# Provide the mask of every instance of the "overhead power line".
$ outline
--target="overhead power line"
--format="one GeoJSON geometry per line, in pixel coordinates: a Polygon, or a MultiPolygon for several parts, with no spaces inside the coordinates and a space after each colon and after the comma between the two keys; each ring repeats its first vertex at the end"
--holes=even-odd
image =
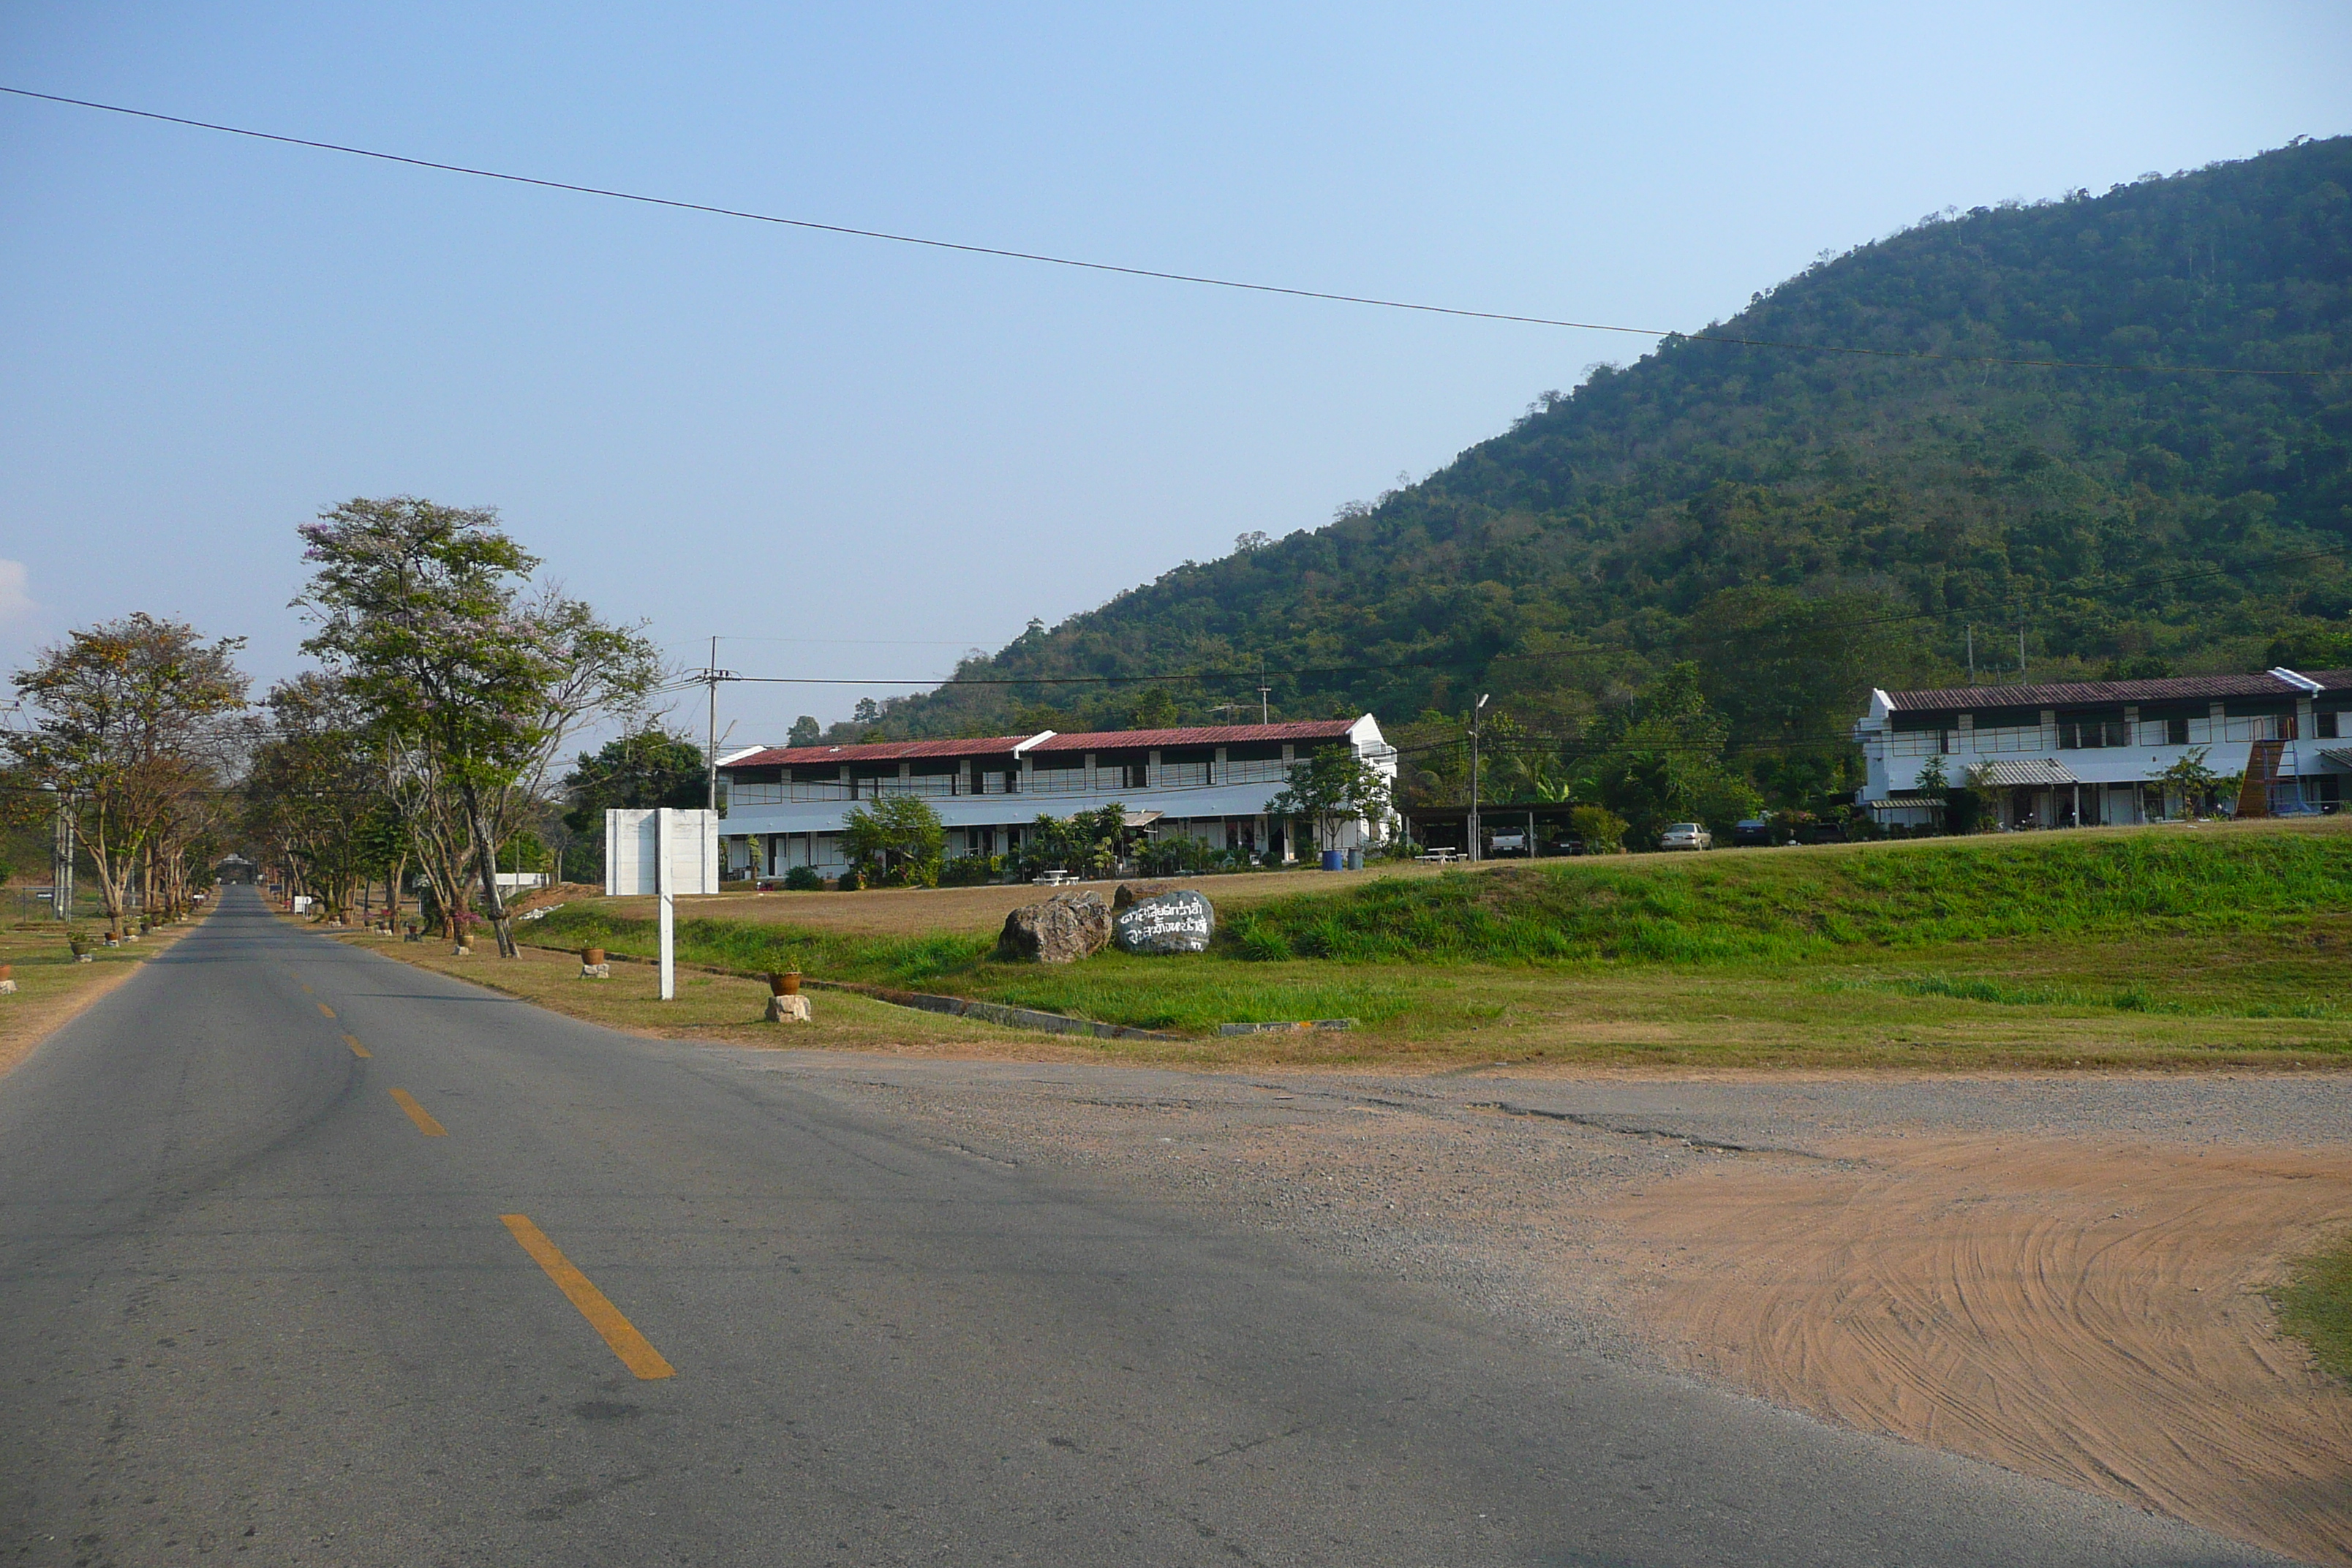
{"type": "Polygon", "coordinates": [[[444,173],[850,237],[1182,284],[1472,320],[1777,350],[1972,365],[2062,369],[2131,374],[2208,374],[2305,379],[2342,374],[2334,369],[2280,369],[2204,365],[2135,365],[2038,357],[1948,353],[1922,350],[1811,343],[1708,331],[1696,332],[1564,319],[1355,294],[1099,261],[860,227],[453,163],[1,85],[0,92],[31,100],[444,173]]]}

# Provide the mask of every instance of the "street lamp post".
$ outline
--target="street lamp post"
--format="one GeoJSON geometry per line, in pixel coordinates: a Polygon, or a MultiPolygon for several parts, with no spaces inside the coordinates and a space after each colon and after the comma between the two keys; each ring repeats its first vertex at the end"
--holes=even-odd
{"type": "Polygon", "coordinates": [[[1480,767],[1480,714],[1488,702],[1490,695],[1482,693],[1474,707],[1471,722],[1470,803],[1467,822],[1467,858],[1474,863],[1483,860],[1482,836],[1479,809],[1480,767]]]}

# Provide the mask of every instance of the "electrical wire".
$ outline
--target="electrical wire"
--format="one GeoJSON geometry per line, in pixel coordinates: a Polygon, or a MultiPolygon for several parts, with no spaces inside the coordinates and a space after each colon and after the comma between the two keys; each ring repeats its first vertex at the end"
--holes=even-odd
{"type": "Polygon", "coordinates": [[[835,224],[458,164],[1,85],[0,93],[257,140],[467,176],[856,238],[1169,282],[1455,318],[1766,349],[1982,366],[2064,369],[2129,374],[2209,374],[2276,378],[2313,378],[2343,374],[2335,369],[2281,369],[2201,365],[2133,365],[2036,357],[1954,354],[1918,350],[1807,343],[1708,331],[1694,332],[1569,320],[1353,294],[1097,261],[835,224]]]}

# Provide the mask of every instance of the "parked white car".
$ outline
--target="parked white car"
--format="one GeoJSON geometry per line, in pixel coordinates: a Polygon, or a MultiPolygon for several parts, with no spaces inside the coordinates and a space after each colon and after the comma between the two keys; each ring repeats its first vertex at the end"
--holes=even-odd
{"type": "Polygon", "coordinates": [[[1710,850],[1713,842],[1711,834],[1702,824],[1686,822],[1669,825],[1661,835],[1660,847],[1661,850],[1710,850]]]}

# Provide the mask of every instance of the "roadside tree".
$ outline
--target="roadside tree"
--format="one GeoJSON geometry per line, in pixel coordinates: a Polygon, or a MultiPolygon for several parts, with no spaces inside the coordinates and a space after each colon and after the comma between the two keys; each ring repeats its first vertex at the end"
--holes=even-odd
{"type": "Polygon", "coordinates": [[[226,778],[226,760],[233,746],[225,725],[244,704],[247,682],[231,658],[245,639],[204,640],[192,626],[142,613],[72,633],[13,678],[35,718],[31,729],[0,735],[26,780],[56,790],[89,857],[110,926],[123,926],[134,881],[170,860],[166,887],[185,889],[184,868],[177,867],[204,816],[197,805],[226,778]]]}
{"type": "Polygon", "coordinates": [[[342,679],[385,763],[385,788],[410,830],[425,876],[463,946],[470,875],[503,957],[517,952],[495,872],[499,847],[536,807],[551,759],[579,725],[600,714],[633,707],[658,682],[657,655],[639,628],[607,626],[584,604],[528,580],[540,563],[499,528],[495,512],[400,497],[351,500],[301,528],[314,576],[297,602],[319,628],[302,646],[342,679]]]}
{"type": "Polygon", "coordinates": [[[339,679],[314,670],[278,682],[264,699],[268,725],[253,753],[247,786],[248,828],[320,903],[330,920],[346,917],[356,884],[373,870],[365,828],[379,807],[379,773],[365,731],[365,716],[339,679]]]}
{"type": "Polygon", "coordinates": [[[1370,825],[1372,837],[1379,838],[1389,814],[1390,784],[1384,773],[1347,746],[1326,746],[1291,766],[1287,787],[1266,802],[1265,814],[1311,822],[1320,848],[1332,851],[1348,824],[1362,819],[1370,825]]]}

